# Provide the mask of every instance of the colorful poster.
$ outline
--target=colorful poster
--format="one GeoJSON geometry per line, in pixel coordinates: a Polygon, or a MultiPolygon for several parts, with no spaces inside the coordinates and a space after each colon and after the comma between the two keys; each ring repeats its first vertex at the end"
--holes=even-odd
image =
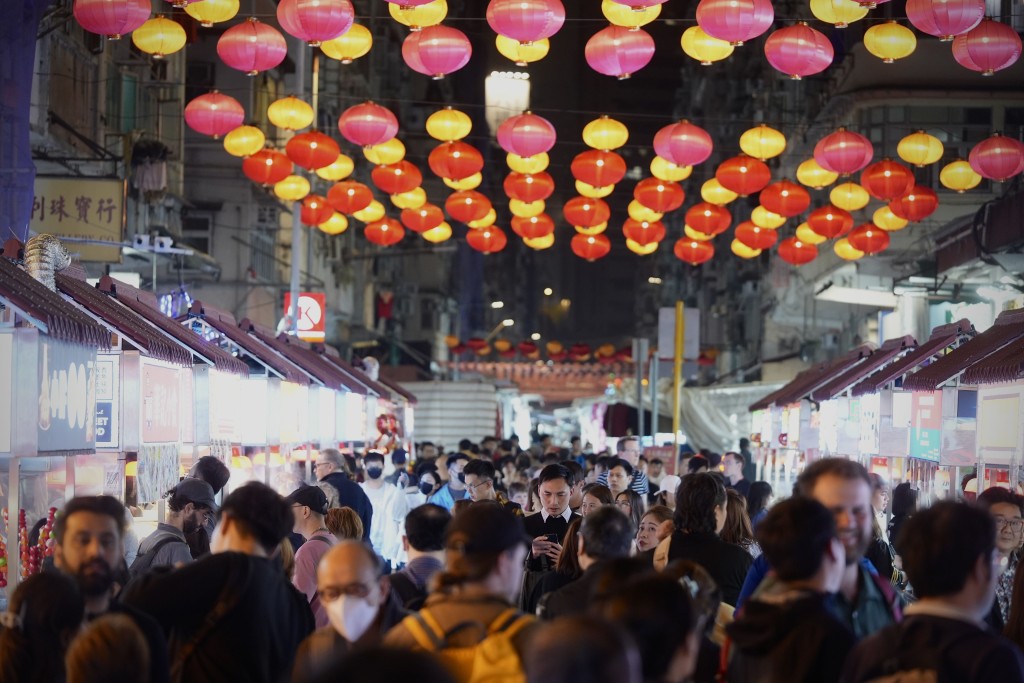
{"type": "Polygon", "coordinates": [[[944,466],[970,466],[977,463],[977,410],[978,394],[977,390],[967,390],[952,388],[944,390],[942,428],[940,454],[940,464],[944,466]]]}
{"type": "Polygon", "coordinates": [[[942,422],[941,406],[942,402],[942,391],[912,393],[911,403],[910,457],[939,462],[942,422]]]}
{"type": "Polygon", "coordinates": [[[96,350],[40,336],[39,341],[38,372],[38,451],[92,451],[95,447],[95,416],[96,410],[95,379],[96,350]]]}
{"type": "Polygon", "coordinates": [[[180,410],[178,369],[166,367],[144,362],[141,371],[141,439],[142,443],[159,443],[178,442],[180,438],[180,410]]]}

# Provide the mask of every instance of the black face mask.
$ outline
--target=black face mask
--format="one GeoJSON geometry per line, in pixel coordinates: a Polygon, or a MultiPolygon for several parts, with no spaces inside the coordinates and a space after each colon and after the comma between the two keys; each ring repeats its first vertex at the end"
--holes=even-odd
{"type": "Polygon", "coordinates": [[[457,476],[458,481],[464,484],[465,482],[465,475],[463,472],[459,472],[457,476]]]}
{"type": "Polygon", "coordinates": [[[419,485],[419,491],[425,495],[430,495],[433,491],[433,485],[428,482],[421,482],[419,485]]]}
{"type": "Polygon", "coordinates": [[[376,479],[380,478],[383,472],[383,468],[376,466],[366,467],[366,472],[367,476],[371,479],[376,479]]]}

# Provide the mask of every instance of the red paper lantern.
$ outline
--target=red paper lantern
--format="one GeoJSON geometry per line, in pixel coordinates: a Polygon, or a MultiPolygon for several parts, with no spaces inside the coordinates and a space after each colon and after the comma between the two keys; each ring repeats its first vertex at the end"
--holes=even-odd
{"type": "Polygon", "coordinates": [[[707,131],[685,120],[664,127],[656,134],[653,142],[656,154],[679,166],[692,166],[704,162],[710,155],[713,149],[713,142],[707,131]]]}
{"type": "Polygon", "coordinates": [[[351,143],[364,147],[369,147],[384,143],[394,138],[398,130],[398,122],[394,114],[387,108],[369,101],[351,107],[341,114],[338,124],[339,130],[342,136],[351,143]]]}
{"type": "Polygon", "coordinates": [[[761,228],[749,221],[744,221],[736,226],[735,231],[735,238],[745,245],[750,248],[759,250],[768,249],[775,245],[778,238],[777,231],[761,228]]]}
{"type": "Polygon", "coordinates": [[[301,222],[310,226],[317,226],[323,224],[332,217],[334,213],[334,209],[327,201],[325,197],[319,195],[311,194],[303,199],[300,214],[301,222]]]}
{"type": "Polygon", "coordinates": [[[728,209],[705,202],[701,202],[691,207],[685,214],[685,224],[697,231],[709,235],[717,235],[727,230],[731,222],[731,215],[728,209]]]}
{"type": "Polygon", "coordinates": [[[852,231],[847,238],[850,244],[856,249],[869,255],[879,253],[888,247],[890,243],[890,236],[887,232],[870,223],[866,223],[859,226],[852,231]]]}
{"type": "Polygon", "coordinates": [[[150,0],[74,0],[73,13],[76,20],[86,31],[105,36],[111,40],[116,40],[140,27],[150,18],[152,7],[150,0]]]}
{"type": "Polygon", "coordinates": [[[499,228],[492,226],[491,227],[469,231],[466,238],[469,245],[474,249],[485,254],[494,253],[503,250],[507,243],[507,238],[504,232],[499,228]]]}
{"type": "Polygon", "coordinates": [[[551,150],[556,140],[556,132],[554,126],[546,119],[530,112],[509,117],[497,129],[497,139],[502,149],[509,153],[513,153],[524,158],[530,157],[551,150]]]}
{"type": "Polygon", "coordinates": [[[1022,41],[1016,30],[1006,24],[986,18],[976,27],[964,34],[959,35],[953,40],[952,53],[957,62],[966,68],[979,72],[984,76],[989,76],[1014,64],[1021,57],[1022,41]]]}
{"type": "Polygon", "coordinates": [[[410,33],[403,42],[402,55],[405,62],[413,70],[437,80],[464,67],[469,62],[472,52],[472,46],[466,34],[455,28],[439,24],[410,33]]]}
{"type": "Polygon", "coordinates": [[[364,229],[364,234],[367,240],[375,244],[386,247],[391,246],[401,241],[404,236],[405,231],[400,222],[390,218],[385,218],[380,220],[366,225],[364,229]]]}
{"type": "Polygon", "coordinates": [[[420,186],[423,181],[422,173],[415,165],[408,161],[402,160],[394,164],[376,166],[371,173],[371,179],[376,186],[387,194],[392,195],[399,194],[410,191],[420,186]]]}
{"type": "Polygon", "coordinates": [[[778,249],[778,253],[780,257],[787,262],[795,266],[803,265],[811,262],[817,257],[818,253],[817,248],[813,245],[805,243],[794,237],[790,237],[780,243],[778,249]]]}
{"type": "Polygon", "coordinates": [[[607,255],[611,249],[611,243],[607,236],[602,234],[596,235],[586,235],[578,234],[573,236],[570,246],[573,252],[579,257],[589,261],[594,261],[607,255]]]}
{"type": "Polygon", "coordinates": [[[1001,135],[997,133],[980,142],[973,147],[969,155],[969,162],[972,169],[980,175],[988,179],[1002,182],[1024,171],[1024,147],[1020,142],[1001,135]]]}
{"type": "Polygon", "coordinates": [[[844,235],[852,229],[854,222],[852,215],[847,211],[831,205],[827,205],[812,211],[808,217],[807,223],[811,230],[824,237],[831,239],[844,235]]]}
{"type": "Polygon", "coordinates": [[[643,246],[660,242],[666,237],[666,229],[664,225],[661,221],[637,221],[627,217],[623,227],[623,233],[625,237],[634,241],[643,246]]]}
{"type": "Polygon", "coordinates": [[[217,45],[217,54],[230,67],[246,73],[251,76],[276,67],[282,63],[287,55],[287,44],[283,35],[275,28],[258,20],[254,16],[249,19],[226,30],[219,39],[217,45]]]}
{"type": "Polygon", "coordinates": [[[549,235],[553,233],[555,229],[554,221],[544,212],[536,216],[527,218],[514,216],[511,220],[511,226],[514,233],[524,239],[535,239],[549,235]]]}
{"type": "Polygon", "coordinates": [[[693,240],[685,237],[680,239],[675,243],[673,251],[677,258],[691,265],[696,266],[709,261],[714,255],[714,248],[711,242],[704,242],[693,240]]]}
{"type": "Polygon", "coordinates": [[[777,70],[795,80],[824,71],[833,61],[834,51],[830,41],[824,34],[812,28],[806,22],[799,22],[792,26],[782,28],[772,33],[765,43],[764,50],[768,62],[777,70]]]}
{"type": "Polygon", "coordinates": [[[538,348],[537,344],[531,341],[521,341],[517,346],[518,351],[523,355],[527,356],[537,352],[538,348]]]}
{"type": "Polygon", "coordinates": [[[554,182],[551,176],[545,172],[533,174],[513,173],[507,175],[503,185],[505,193],[509,198],[518,200],[527,203],[547,199],[554,191],[554,182]]]}
{"type": "Polygon", "coordinates": [[[254,182],[263,185],[273,185],[282,180],[293,172],[293,163],[286,155],[276,150],[267,148],[259,151],[243,160],[242,165],[243,173],[254,182]]]}
{"type": "Polygon", "coordinates": [[[651,60],[655,51],[655,43],[650,34],[639,28],[633,29],[612,25],[601,30],[589,39],[585,47],[585,59],[590,67],[601,74],[615,77],[621,80],[629,78],[632,74],[646,66],[651,60]]]}
{"type": "Polygon", "coordinates": [[[440,144],[432,150],[428,157],[428,165],[437,176],[453,180],[461,180],[469,177],[481,171],[484,166],[484,161],[480,152],[472,145],[459,141],[453,141],[440,144]]]}
{"type": "Polygon", "coordinates": [[[914,186],[914,173],[904,165],[889,159],[884,159],[865,168],[861,176],[861,185],[875,198],[886,202],[905,194],[914,186]]]}
{"type": "Polygon", "coordinates": [[[581,197],[575,197],[564,204],[563,213],[567,222],[573,226],[592,227],[608,221],[610,217],[610,209],[607,203],[600,199],[581,197]]]}
{"type": "Polygon", "coordinates": [[[291,160],[299,166],[308,170],[316,170],[330,165],[338,158],[340,151],[338,144],[330,137],[317,131],[312,131],[295,135],[286,143],[286,153],[291,160]]]}
{"type": "Polygon", "coordinates": [[[931,188],[919,185],[915,185],[907,194],[902,197],[892,200],[888,205],[893,214],[899,217],[912,222],[918,222],[930,216],[937,208],[939,201],[936,193],[931,188]]]}
{"type": "Polygon", "coordinates": [[[242,124],[245,114],[243,107],[236,99],[215,90],[209,93],[196,97],[187,104],[184,110],[184,117],[187,124],[196,132],[216,138],[225,135],[242,124]]]}
{"type": "Polygon", "coordinates": [[[282,29],[289,34],[314,46],[318,46],[321,42],[334,39],[347,32],[354,22],[354,10],[350,0],[281,0],[277,10],[277,17],[282,29]]]}
{"type": "Polygon", "coordinates": [[[577,154],[571,164],[571,171],[574,178],[595,187],[604,187],[616,184],[622,180],[627,170],[626,164],[622,156],[614,152],[593,149],[577,154]]]}
{"type": "Polygon", "coordinates": [[[521,43],[528,44],[549,38],[557,33],[563,25],[566,17],[565,9],[560,0],[491,0],[486,11],[487,22],[496,33],[521,43]]]}
{"type": "Polygon", "coordinates": [[[445,203],[445,209],[452,219],[465,223],[482,219],[491,210],[492,204],[486,196],[476,191],[470,190],[466,191],[457,191],[450,194],[445,203]]]}
{"type": "Polygon", "coordinates": [[[873,155],[873,148],[871,142],[864,136],[841,127],[835,131],[825,136],[815,145],[813,157],[818,164],[827,170],[844,175],[848,175],[861,170],[869,164],[873,155]]]}
{"type": "Polygon", "coordinates": [[[696,9],[697,23],[706,34],[738,46],[761,35],[771,27],[775,17],[773,5],[770,0],[701,0],[696,9]]]}
{"type": "Polygon", "coordinates": [[[400,219],[403,225],[413,231],[419,233],[423,233],[436,227],[444,221],[444,213],[438,206],[427,203],[416,209],[406,209],[401,212],[400,219]]]}
{"type": "Polygon", "coordinates": [[[634,189],[634,197],[639,203],[657,213],[666,213],[680,208],[685,200],[685,192],[679,183],[665,181],[655,178],[647,178],[637,183],[634,189]]]}
{"type": "Polygon", "coordinates": [[[327,201],[334,209],[340,213],[351,215],[368,207],[373,202],[373,194],[370,188],[361,182],[346,180],[335,183],[328,191],[327,201]]]}
{"type": "Polygon", "coordinates": [[[938,37],[944,41],[952,40],[954,36],[968,32],[979,24],[985,16],[986,5],[985,0],[907,0],[906,11],[910,23],[923,32],[938,37]]]}
{"type": "Polygon", "coordinates": [[[762,190],[759,196],[760,204],[770,211],[786,218],[796,216],[809,209],[811,198],[809,194],[800,184],[784,179],[769,185],[762,190]]]}
{"type": "Polygon", "coordinates": [[[767,186],[771,179],[771,172],[765,163],[744,154],[726,160],[721,163],[715,173],[715,177],[722,186],[731,191],[744,197],[759,192],[767,186]]]}

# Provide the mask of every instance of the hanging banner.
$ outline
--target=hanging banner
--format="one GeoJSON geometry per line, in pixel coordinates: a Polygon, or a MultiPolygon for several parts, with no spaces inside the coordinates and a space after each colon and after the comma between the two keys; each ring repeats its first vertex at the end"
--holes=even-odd
{"type": "Polygon", "coordinates": [[[156,365],[149,363],[143,363],[141,375],[141,397],[142,401],[141,418],[141,443],[158,443],[177,442],[180,437],[180,413],[178,369],[156,365]]]}
{"type": "Polygon", "coordinates": [[[179,450],[177,444],[164,444],[160,445],[143,445],[138,452],[137,473],[138,503],[150,503],[158,501],[163,495],[177,484],[179,479],[179,450]]]}
{"type": "Polygon", "coordinates": [[[911,418],[910,457],[939,462],[942,422],[942,391],[932,392],[913,392],[911,402],[911,418]]]}
{"type": "Polygon", "coordinates": [[[116,449],[119,445],[120,379],[120,360],[117,355],[107,354],[102,354],[97,357],[95,379],[96,403],[96,448],[116,449]]]}
{"type": "Polygon", "coordinates": [[[40,336],[38,360],[38,451],[90,451],[95,449],[95,374],[96,350],[40,336]]]}
{"type": "Polygon", "coordinates": [[[30,230],[36,234],[48,233],[61,237],[69,251],[78,255],[80,261],[117,263],[121,262],[121,254],[125,216],[125,182],[120,179],[36,176],[30,230]]]}

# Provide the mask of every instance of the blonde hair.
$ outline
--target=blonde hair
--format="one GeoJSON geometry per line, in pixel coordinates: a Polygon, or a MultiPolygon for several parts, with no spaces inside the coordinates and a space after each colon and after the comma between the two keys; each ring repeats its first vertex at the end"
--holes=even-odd
{"type": "Polygon", "coordinates": [[[289,580],[293,578],[295,567],[295,555],[293,547],[289,539],[285,537],[279,545],[279,553],[284,573],[289,580]]]}
{"type": "Polygon", "coordinates": [[[358,514],[350,507],[330,508],[325,517],[325,526],[340,540],[351,540],[362,541],[364,534],[364,526],[358,514]]]}

